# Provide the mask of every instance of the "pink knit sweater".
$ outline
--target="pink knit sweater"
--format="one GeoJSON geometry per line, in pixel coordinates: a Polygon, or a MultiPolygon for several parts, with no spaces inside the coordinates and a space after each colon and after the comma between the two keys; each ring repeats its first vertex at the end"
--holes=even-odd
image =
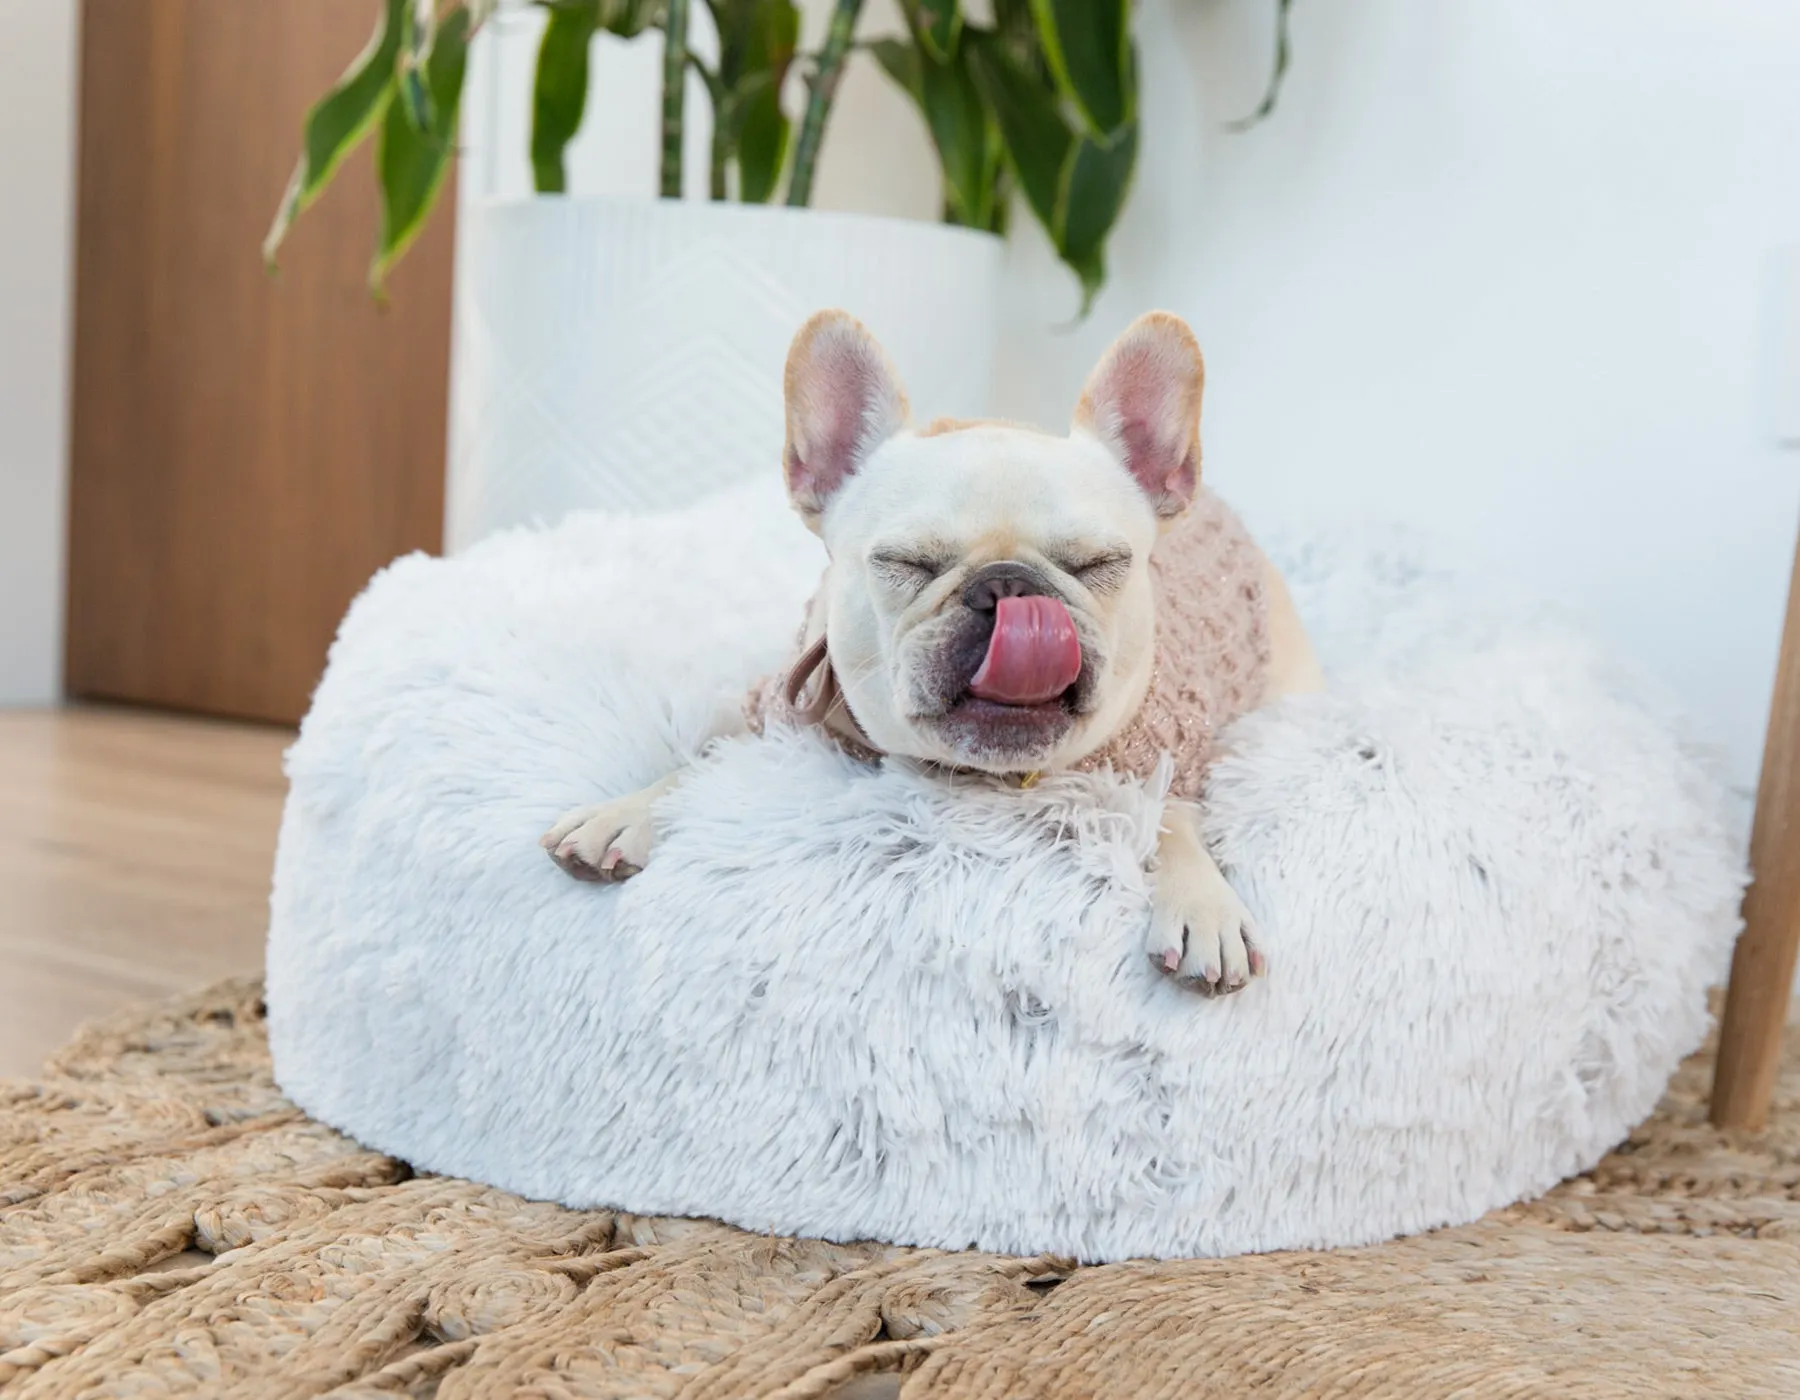
{"type": "MultiPolygon", "coordinates": [[[[1150,562],[1157,613],[1156,651],[1150,685],[1141,708],[1100,749],[1075,765],[1084,771],[1107,767],[1148,779],[1163,753],[1174,760],[1173,795],[1190,798],[1199,796],[1218,730],[1259,703],[1270,654],[1262,555],[1236,516],[1218,497],[1203,488],[1192,507],[1160,538],[1150,562]]],[[[744,710],[752,732],[760,733],[768,722],[815,720],[834,706],[830,700],[800,712],[787,700],[784,675],[759,681],[746,696],[744,710]]],[[[834,727],[833,734],[850,751],[872,758],[880,756],[834,727]]],[[[827,666],[824,685],[836,691],[827,666]]]]}

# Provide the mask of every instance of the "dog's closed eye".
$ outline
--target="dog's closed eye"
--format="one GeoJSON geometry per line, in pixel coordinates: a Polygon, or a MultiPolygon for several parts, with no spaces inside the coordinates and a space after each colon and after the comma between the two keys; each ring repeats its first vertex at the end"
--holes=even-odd
{"type": "Polygon", "coordinates": [[[1111,549],[1094,554],[1072,558],[1061,562],[1060,567],[1077,579],[1091,592],[1103,593],[1119,587],[1128,576],[1132,560],[1130,549],[1111,549]]]}
{"type": "Polygon", "coordinates": [[[885,583],[899,591],[916,594],[945,572],[949,565],[948,561],[934,556],[903,551],[877,550],[870,557],[870,570],[885,583]]]}

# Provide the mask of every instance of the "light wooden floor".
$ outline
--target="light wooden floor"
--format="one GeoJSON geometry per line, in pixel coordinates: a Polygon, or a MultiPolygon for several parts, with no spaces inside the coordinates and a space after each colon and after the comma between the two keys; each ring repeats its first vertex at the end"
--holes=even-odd
{"type": "Polygon", "coordinates": [[[0,1076],[29,1074],[88,1017],[262,965],[269,879],[284,785],[279,758],[293,734],[282,729],[96,708],[48,712],[0,711],[0,1076]]]}

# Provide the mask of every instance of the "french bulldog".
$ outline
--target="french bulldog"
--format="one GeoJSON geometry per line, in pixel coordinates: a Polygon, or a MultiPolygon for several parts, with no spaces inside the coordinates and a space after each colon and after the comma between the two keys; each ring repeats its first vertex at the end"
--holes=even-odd
{"type": "MultiPolygon", "coordinates": [[[[916,430],[895,369],[865,327],[843,311],[823,311],[799,330],[786,361],[784,476],[793,507],[825,544],[829,562],[800,637],[799,657],[783,681],[753,690],[742,726],[758,732],[772,719],[816,724],[854,755],[886,757],[1028,785],[1056,770],[1107,766],[1146,777],[1166,753],[1176,773],[1160,831],[1146,950],[1155,969],[1208,996],[1236,991],[1267,969],[1250,916],[1203,843],[1197,801],[1216,730],[1245,710],[1322,686],[1321,672],[1283,580],[1228,509],[1200,485],[1199,419],[1205,367],[1192,331],[1177,316],[1154,312],[1133,323],[1098,361],[1062,437],[1010,423],[939,421],[916,430]]],[[[640,872],[652,853],[655,803],[683,779],[678,771],[639,793],[565,814],[541,839],[557,864],[576,878],[613,883],[640,872]]]]}

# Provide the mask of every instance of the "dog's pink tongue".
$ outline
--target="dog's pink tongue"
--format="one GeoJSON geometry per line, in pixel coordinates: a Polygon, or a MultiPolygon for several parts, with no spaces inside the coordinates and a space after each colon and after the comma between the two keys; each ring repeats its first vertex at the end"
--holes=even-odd
{"type": "Polygon", "coordinates": [[[1040,703],[1056,698],[1077,679],[1083,657],[1074,624],[1063,602],[1044,596],[1003,598],[997,602],[996,622],[984,660],[969,684],[976,697],[999,703],[1023,705],[1040,703]]]}

